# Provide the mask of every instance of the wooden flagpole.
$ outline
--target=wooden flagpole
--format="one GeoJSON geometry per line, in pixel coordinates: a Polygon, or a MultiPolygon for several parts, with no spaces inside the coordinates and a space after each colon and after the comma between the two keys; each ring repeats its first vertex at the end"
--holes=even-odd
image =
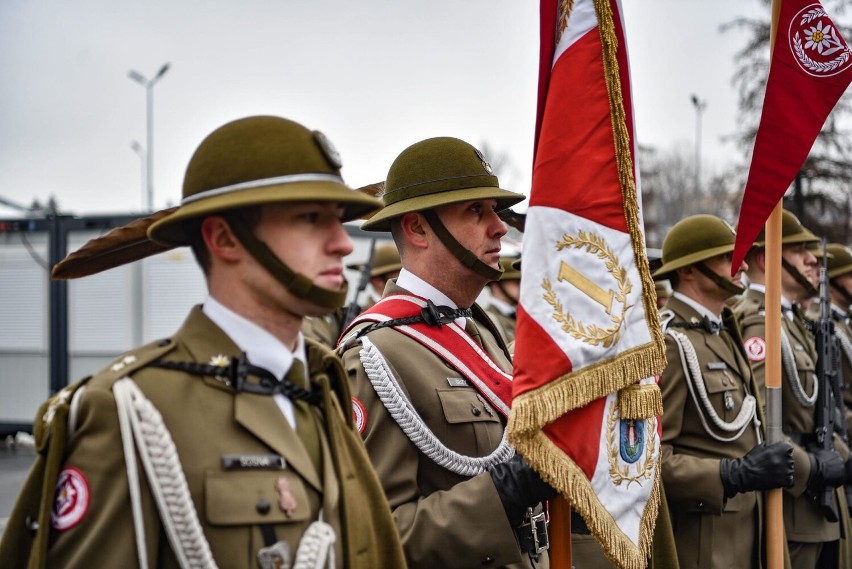
{"type": "MultiPolygon", "coordinates": [[[[765,324],[767,351],[765,363],[767,442],[771,444],[782,440],[781,418],[781,299],[781,249],[782,227],[782,206],[780,200],[768,218],[765,229],[765,264],[765,324]]],[[[765,493],[766,505],[766,525],[767,569],[782,569],[784,561],[784,546],[782,489],[774,489],[765,493]]],[[[773,0],[770,36],[770,65],[776,38],[782,0],[773,0]]]]}
{"type": "Polygon", "coordinates": [[[554,499],[550,501],[550,548],[549,552],[550,560],[550,566],[555,569],[560,568],[570,569],[572,565],[571,536],[571,509],[570,505],[563,496],[559,495],[554,499]]]}

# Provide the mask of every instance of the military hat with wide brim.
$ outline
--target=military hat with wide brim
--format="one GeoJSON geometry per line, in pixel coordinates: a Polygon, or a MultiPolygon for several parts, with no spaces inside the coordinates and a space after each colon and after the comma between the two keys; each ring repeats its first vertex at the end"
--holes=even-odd
{"type": "Polygon", "coordinates": [[[479,150],[464,141],[450,137],[438,137],[419,142],[405,149],[392,164],[388,173],[382,198],[384,207],[362,225],[362,229],[373,231],[388,231],[391,227],[391,221],[407,213],[431,209],[443,205],[471,200],[496,199],[498,211],[505,209],[525,199],[525,195],[501,189],[491,167],[479,150]]]}
{"type": "Polygon", "coordinates": [[[156,222],[150,227],[148,235],[155,242],[172,246],[188,244],[187,221],[208,215],[243,207],[285,202],[334,202],[344,207],[344,221],[360,217],[381,207],[380,201],[347,187],[340,175],[341,158],[326,137],[318,131],[312,131],[297,123],[280,117],[256,116],[230,122],[211,133],[196,150],[186,170],[180,207],[172,214],[156,222]]]}
{"type": "MultiPolygon", "coordinates": [[[[782,212],[782,230],[781,241],[782,245],[806,243],[817,243],[821,240],[816,235],[802,225],[798,218],[790,211],[784,209],[782,212]]],[[[752,247],[760,248],[764,248],[766,239],[764,226],[761,230],[752,247]]]]}
{"type": "Polygon", "coordinates": [[[499,280],[501,281],[520,280],[521,276],[520,265],[520,258],[516,257],[501,257],[499,261],[503,272],[499,280]]]}
{"type": "Polygon", "coordinates": [[[662,277],[678,269],[733,251],[735,240],[735,231],[728,223],[716,216],[705,214],[689,216],[675,224],[667,234],[664,240],[662,248],[662,266],[652,274],[655,279],[662,277]]]}
{"type": "Polygon", "coordinates": [[[827,262],[827,271],[829,278],[833,278],[847,274],[852,273],[852,249],[844,245],[836,243],[827,244],[826,250],[830,255],[827,262]]]}
{"type": "MultiPolygon", "coordinates": [[[[373,262],[370,274],[371,277],[384,275],[402,269],[402,262],[397,248],[394,243],[384,243],[376,246],[373,262]]],[[[348,269],[359,271],[363,270],[365,263],[355,263],[346,266],[348,269]]]]}

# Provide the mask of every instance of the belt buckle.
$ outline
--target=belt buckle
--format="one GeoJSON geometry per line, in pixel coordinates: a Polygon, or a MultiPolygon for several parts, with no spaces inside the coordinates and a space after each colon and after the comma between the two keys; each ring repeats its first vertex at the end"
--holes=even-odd
{"type": "Polygon", "coordinates": [[[544,511],[534,515],[532,508],[528,508],[527,513],[528,523],[523,524],[518,528],[524,530],[529,529],[532,540],[532,550],[528,552],[537,558],[541,553],[549,548],[549,539],[547,530],[548,522],[546,514],[544,511]]]}

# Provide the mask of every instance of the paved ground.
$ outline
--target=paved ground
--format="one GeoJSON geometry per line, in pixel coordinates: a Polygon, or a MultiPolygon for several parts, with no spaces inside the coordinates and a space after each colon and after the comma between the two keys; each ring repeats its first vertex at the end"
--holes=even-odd
{"type": "Polygon", "coordinates": [[[0,534],[1,536],[15,500],[23,484],[27,474],[35,459],[35,453],[32,447],[10,447],[0,438],[0,534]]]}

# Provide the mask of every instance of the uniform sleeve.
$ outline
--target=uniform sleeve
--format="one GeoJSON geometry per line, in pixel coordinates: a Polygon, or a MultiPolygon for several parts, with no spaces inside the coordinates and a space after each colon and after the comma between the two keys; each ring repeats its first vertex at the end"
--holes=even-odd
{"type": "Polygon", "coordinates": [[[450,569],[484,565],[501,566],[520,562],[521,558],[516,539],[489,474],[485,473],[462,481],[443,491],[418,487],[421,454],[386,410],[365,373],[359,358],[360,346],[356,345],[344,351],[342,355],[353,395],[362,405],[365,416],[362,432],[369,456],[376,470],[390,505],[410,569],[440,567],[450,569]]]}
{"type": "MultiPolygon", "coordinates": [[[[90,384],[83,394],[77,421],[77,430],[69,440],[67,458],[63,466],[66,483],[57,493],[57,502],[53,510],[65,513],[52,524],[47,567],[106,567],[118,565],[131,568],[138,566],[138,557],[125,461],[118,422],[115,401],[109,389],[90,384]],[[63,505],[60,500],[71,500],[63,505]]],[[[151,566],[157,565],[160,534],[159,517],[143,477],[140,473],[148,561],[151,566]]]]}
{"type": "Polygon", "coordinates": [[[720,460],[716,458],[703,458],[678,452],[676,442],[682,431],[683,418],[688,406],[688,389],[679,351],[675,341],[668,334],[665,339],[666,343],[666,355],[668,364],[660,380],[664,410],[663,417],[662,456],[663,463],[662,474],[668,501],[678,508],[721,515],[725,504],[724,491],[720,475],[720,460]]]}

